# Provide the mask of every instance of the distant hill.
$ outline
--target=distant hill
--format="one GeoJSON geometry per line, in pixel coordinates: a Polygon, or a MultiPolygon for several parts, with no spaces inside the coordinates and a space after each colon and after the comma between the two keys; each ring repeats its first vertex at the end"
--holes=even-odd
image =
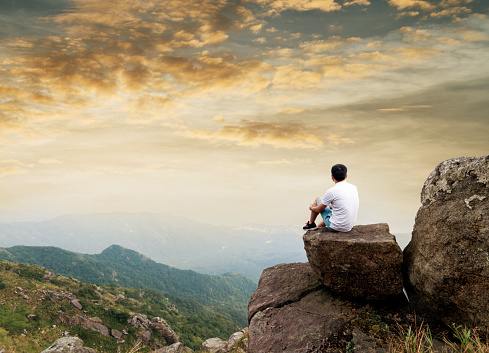
{"type": "Polygon", "coordinates": [[[181,342],[197,351],[203,341],[212,337],[219,337],[225,340],[239,329],[231,320],[212,308],[198,303],[190,299],[166,297],[157,291],[122,287],[111,285],[99,287],[76,280],[53,274],[38,266],[11,263],[6,261],[0,261],[0,351],[30,353],[40,353],[61,336],[68,334],[82,338],[86,347],[94,348],[99,352],[131,352],[144,331],[152,332],[151,337],[138,352],[144,353],[153,352],[158,346],[170,344],[168,340],[153,329],[132,326],[127,321],[135,314],[146,315],[148,319],[159,317],[165,320],[179,337],[181,342]],[[117,339],[117,333],[111,330],[116,330],[122,337],[122,341],[117,339]],[[74,306],[73,299],[78,303],[74,306]]]}
{"type": "Polygon", "coordinates": [[[147,213],[134,214],[130,213],[109,213],[105,214],[68,215],[41,222],[17,222],[6,224],[0,224],[0,247],[11,247],[16,245],[39,246],[53,246],[85,254],[97,254],[113,244],[117,244],[144,254],[159,262],[182,269],[190,269],[203,273],[218,275],[228,272],[235,272],[251,278],[257,281],[263,270],[278,263],[299,262],[308,261],[303,247],[301,225],[294,227],[276,227],[251,225],[238,227],[216,226],[170,215],[147,213]]]}
{"type": "Polygon", "coordinates": [[[148,257],[137,252],[113,244],[98,255],[85,255],[53,247],[14,246],[0,251],[0,259],[14,262],[39,265],[59,274],[95,284],[116,284],[121,286],[155,290],[171,296],[192,299],[203,305],[212,306],[242,327],[247,326],[247,306],[251,295],[256,289],[257,283],[239,274],[228,274],[221,276],[214,276],[202,274],[189,270],[181,270],[153,261],[148,257]]]}

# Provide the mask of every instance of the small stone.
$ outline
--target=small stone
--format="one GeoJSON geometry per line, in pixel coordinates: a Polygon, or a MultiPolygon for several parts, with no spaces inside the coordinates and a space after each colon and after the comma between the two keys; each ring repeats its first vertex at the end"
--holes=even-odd
{"type": "Polygon", "coordinates": [[[77,309],[82,310],[83,308],[81,304],[79,303],[78,299],[74,299],[70,301],[72,305],[76,307],[77,309]]]}

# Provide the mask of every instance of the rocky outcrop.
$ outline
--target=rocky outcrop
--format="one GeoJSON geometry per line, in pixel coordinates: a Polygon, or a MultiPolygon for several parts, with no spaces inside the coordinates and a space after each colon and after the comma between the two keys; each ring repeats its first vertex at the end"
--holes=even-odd
{"type": "Polygon", "coordinates": [[[404,251],[404,262],[406,278],[410,288],[410,294],[426,307],[433,311],[449,324],[454,323],[480,327],[489,330],[489,156],[467,158],[463,157],[445,161],[438,165],[425,182],[421,194],[422,205],[417,213],[411,241],[404,251]]]}
{"type": "Polygon", "coordinates": [[[251,298],[249,305],[249,345],[248,352],[305,352],[305,348],[310,352],[314,352],[315,347],[320,347],[324,341],[340,330],[343,325],[353,317],[353,310],[347,301],[341,299],[330,292],[320,284],[308,263],[295,263],[293,264],[281,264],[264,270],[259,282],[258,288],[251,298]]]}
{"type": "Polygon", "coordinates": [[[303,237],[306,253],[313,271],[323,284],[334,291],[353,298],[374,299],[381,299],[389,296],[402,294],[403,287],[402,270],[403,255],[394,235],[390,234],[388,224],[361,225],[355,226],[350,232],[342,233],[332,232],[325,228],[319,228],[307,231],[303,237]]]}
{"type": "Polygon", "coordinates": [[[57,340],[48,348],[41,353],[96,353],[92,348],[83,347],[83,341],[76,337],[64,337],[57,340]]]}
{"type": "Polygon", "coordinates": [[[203,342],[199,351],[201,353],[243,353],[248,352],[248,328],[245,328],[240,331],[234,333],[229,337],[228,341],[224,341],[219,338],[211,338],[203,342]]]}
{"type": "Polygon", "coordinates": [[[143,341],[149,341],[151,337],[151,331],[155,331],[157,335],[165,339],[167,343],[171,344],[179,342],[179,337],[172,328],[168,325],[164,319],[158,317],[154,317],[153,319],[149,320],[146,315],[140,314],[135,314],[127,321],[130,325],[136,328],[141,328],[150,330],[141,333],[143,341]]]}
{"type": "Polygon", "coordinates": [[[200,352],[205,353],[225,353],[226,351],[226,342],[223,341],[219,338],[210,338],[203,342],[200,349],[200,352]]]}
{"type": "Polygon", "coordinates": [[[248,332],[249,334],[248,328],[245,328],[240,331],[232,334],[229,338],[226,345],[226,352],[230,352],[237,353],[248,351],[248,332]]]}
{"type": "Polygon", "coordinates": [[[151,321],[150,328],[157,333],[160,337],[164,338],[167,343],[171,344],[179,342],[179,338],[178,336],[172,328],[167,324],[165,320],[159,317],[154,317],[151,321]]]}
{"type": "Polygon", "coordinates": [[[156,350],[154,353],[193,353],[193,350],[187,347],[182,343],[178,342],[173,344],[156,350]]]}
{"type": "Polygon", "coordinates": [[[59,321],[68,325],[72,327],[77,326],[82,327],[80,328],[88,329],[99,332],[104,336],[109,337],[109,329],[102,324],[102,320],[97,317],[88,317],[85,315],[81,315],[72,317],[60,311],[58,314],[58,319],[59,321]]]}

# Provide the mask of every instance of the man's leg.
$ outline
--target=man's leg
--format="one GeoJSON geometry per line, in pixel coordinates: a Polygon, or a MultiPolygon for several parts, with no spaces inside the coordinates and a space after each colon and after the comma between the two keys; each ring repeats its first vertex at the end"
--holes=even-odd
{"type": "MultiPolygon", "coordinates": [[[[318,212],[311,211],[310,220],[309,219],[309,224],[313,224],[314,223],[316,219],[319,214],[318,212]]],[[[312,204],[310,205],[314,207],[318,206],[318,203],[321,198],[319,197],[318,196],[312,204]]]]}
{"type": "MultiPolygon", "coordinates": [[[[318,226],[315,223],[315,221],[319,213],[314,211],[311,211],[310,219],[309,220],[303,228],[305,230],[315,228],[318,226]]],[[[317,197],[314,202],[311,205],[309,205],[314,207],[319,205],[321,198],[319,197],[317,197]]],[[[324,224],[324,222],[320,222],[320,227],[325,225],[321,225],[322,224],[324,224]]]]}

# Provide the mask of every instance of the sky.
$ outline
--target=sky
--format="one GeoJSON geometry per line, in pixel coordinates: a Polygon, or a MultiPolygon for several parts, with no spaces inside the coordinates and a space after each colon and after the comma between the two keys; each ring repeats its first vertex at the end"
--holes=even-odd
{"type": "Polygon", "coordinates": [[[348,181],[359,188],[360,206],[357,224],[388,223],[392,232],[411,233],[419,203],[423,183],[438,163],[451,158],[489,154],[489,2],[482,0],[108,0],[0,0],[0,222],[45,219],[67,213],[132,212],[168,213],[214,224],[232,225],[255,224],[302,226],[308,218],[308,205],[332,186],[330,167],[338,162],[348,166],[348,181]]]}

